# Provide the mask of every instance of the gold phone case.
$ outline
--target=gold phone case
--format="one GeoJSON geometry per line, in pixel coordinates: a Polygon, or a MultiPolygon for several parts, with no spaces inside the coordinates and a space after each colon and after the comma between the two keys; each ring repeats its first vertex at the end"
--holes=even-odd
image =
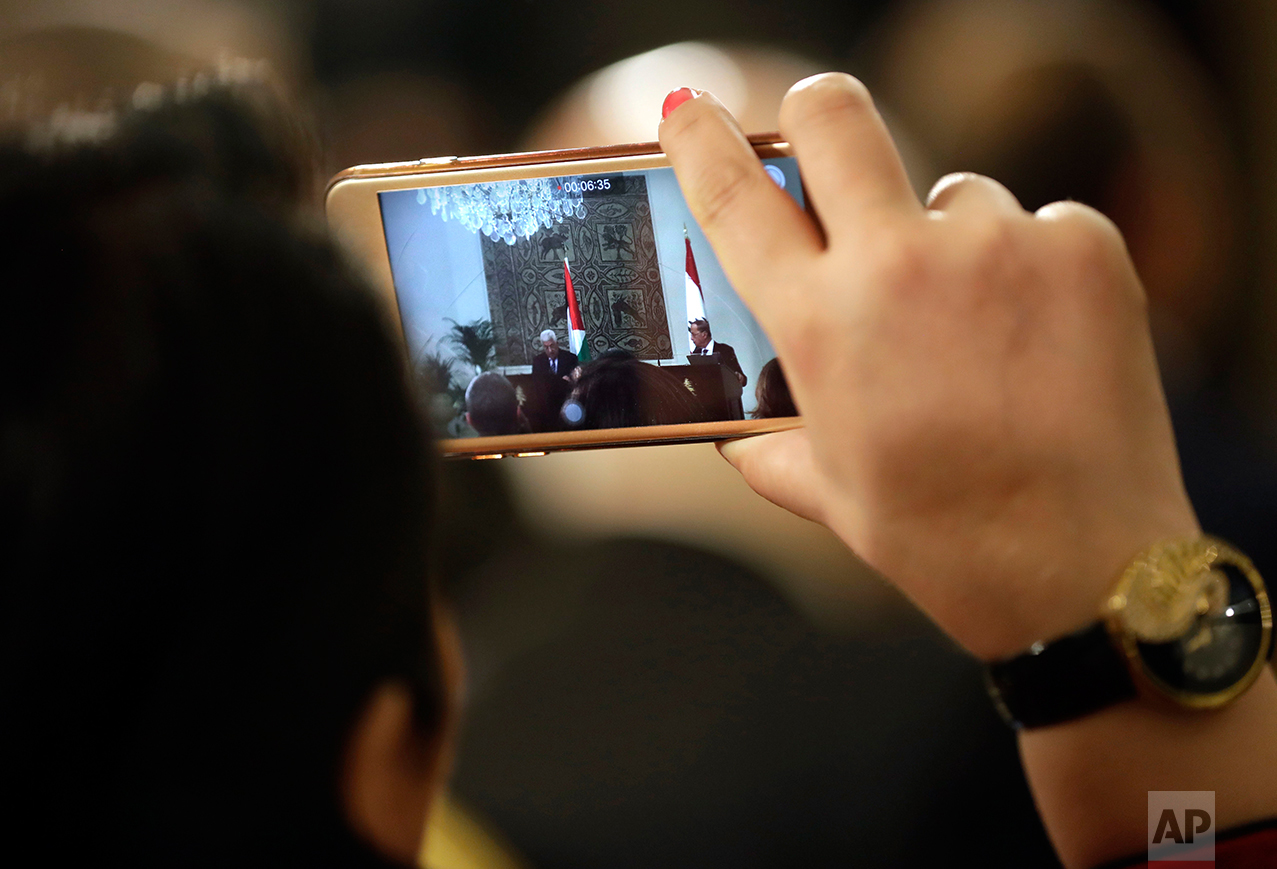
{"type": "MultiPolygon", "coordinates": [[[[475,183],[613,173],[670,167],[657,142],[630,145],[472,157],[445,157],[398,163],[363,165],[344,170],[332,178],[326,190],[326,210],[330,226],[347,251],[354,255],[383,301],[400,340],[404,341],[378,194],[388,191],[408,190],[475,183]]],[[[740,419],[698,423],[514,434],[494,437],[442,438],[439,443],[444,456],[474,459],[537,455],[550,451],[718,440],[799,427],[802,423],[798,416],[767,419],[740,419]]],[[[760,158],[792,156],[788,146],[773,134],[749,137],[760,158]]]]}

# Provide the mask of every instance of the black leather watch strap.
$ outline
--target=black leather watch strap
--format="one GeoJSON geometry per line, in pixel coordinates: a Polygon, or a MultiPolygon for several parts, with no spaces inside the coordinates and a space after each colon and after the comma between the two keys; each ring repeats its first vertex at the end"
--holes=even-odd
{"type": "Polygon", "coordinates": [[[1124,659],[1112,642],[1104,624],[1098,621],[1089,628],[1050,642],[1036,644],[1028,651],[1014,658],[987,665],[986,676],[990,692],[1000,712],[1010,725],[1017,729],[1043,727],[1075,719],[1135,696],[1136,692],[1124,659]]]}

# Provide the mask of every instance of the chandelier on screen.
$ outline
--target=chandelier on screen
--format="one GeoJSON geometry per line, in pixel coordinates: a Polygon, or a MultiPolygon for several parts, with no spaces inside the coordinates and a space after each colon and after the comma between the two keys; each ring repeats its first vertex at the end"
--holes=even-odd
{"type": "Polygon", "coordinates": [[[539,178],[430,188],[417,191],[417,202],[422,205],[429,203],[433,214],[442,214],[443,221],[456,220],[470,232],[481,232],[494,241],[501,240],[512,246],[519,236],[529,238],[541,228],[547,229],[569,216],[585,219],[586,212],[581,195],[567,194],[560,178],[539,178]]]}

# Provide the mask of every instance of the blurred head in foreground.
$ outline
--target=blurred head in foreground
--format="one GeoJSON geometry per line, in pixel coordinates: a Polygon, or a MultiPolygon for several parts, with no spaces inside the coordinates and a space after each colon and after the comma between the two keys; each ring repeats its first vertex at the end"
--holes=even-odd
{"type": "MultiPolygon", "coordinates": [[[[526,150],[589,147],[649,141],[656,137],[655,112],[670,91],[690,84],[713,93],[735,116],[746,133],[767,133],[778,129],[780,103],[794,82],[830,69],[828,62],[806,57],[767,43],[727,43],[691,41],[668,44],[621,60],[583,77],[550,103],[531,123],[519,143],[526,150]]],[[[911,179],[924,185],[932,180],[930,164],[886,104],[878,107],[886,115],[911,179]]]]}
{"type": "Polygon", "coordinates": [[[1074,198],[1105,212],[1121,229],[1148,295],[1160,362],[1170,390],[1191,386],[1238,348],[1235,302],[1245,276],[1244,223],[1237,157],[1229,142],[1219,104],[1204,75],[1156,11],[1127,0],[1056,0],[1050,3],[1024,3],[1017,0],[936,0],[902,7],[877,40],[872,84],[936,158],[938,171],[974,171],[1001,180],[1030,212],[1055,200],[1074,198]]]}
{"type": "Polygon", "coordinates": [[[369,842],[385,855],[410,859],[440,765],[449,706],[427,584],[432,474],[427,432],[407,394],[402,360],[375,304],[321,234],[302,224],[292,204],[305,173],[279,145],[289,138],[261,126],[253,88],[207,80],[200,96],[159,95],[147,111],[101,117],[91,142],[68,143],[55,126],[0,144],[0,253],[7,274],[0,293],[0,512],[0,557],[5,580],[0,615],[3,768],[7,785],[24,796],[9,818],[19,842],[51,855],[126,853],[134,863],[231,864],[277,859],[301,866],[374,860],[369,842]]]}
{"type": "Polygon", "coordinates": [[[579,147],[647,141],[655,136],[654,110],[671,90],[692,83],[715,94],[735,114],[749,133],[776,130],[779,103],[791,83],[822,70],[819,65],[806,58],[762,45],[723,45],[700,42],[685,42],[667,45],[617,62],[582,79],[546,110],[533,125],[523,142],[529,149],[579,147]]]}
{"type": "Polygon", "coordinates": [[[760,371],[755,390],[757,406],[752,415],[755,419],[789,417],[799,415],[791,394],[784,372],[777,357],[766,362],[760,371]]]}

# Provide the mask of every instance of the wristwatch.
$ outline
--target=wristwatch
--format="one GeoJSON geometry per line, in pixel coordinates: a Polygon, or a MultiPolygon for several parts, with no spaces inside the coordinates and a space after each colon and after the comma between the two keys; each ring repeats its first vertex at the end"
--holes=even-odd
{"type": "Polygon", "coordinates": [[[1016,729],[1044,727],[1075,719],[1137,696],[1150,697],[1186,709],[1216,709],[1234,700],[1256,680],[1273,653],[1272,611],[1262,578],[1247,557],[1217,538],[1197,537],[1161,542],[1133,559],[1103,603],[1099,620],[1085,629],[1053,641],[1037,643],[1018,656],[988,665],[985,676],[994,702],[1005,719],[1016,729]]]}

